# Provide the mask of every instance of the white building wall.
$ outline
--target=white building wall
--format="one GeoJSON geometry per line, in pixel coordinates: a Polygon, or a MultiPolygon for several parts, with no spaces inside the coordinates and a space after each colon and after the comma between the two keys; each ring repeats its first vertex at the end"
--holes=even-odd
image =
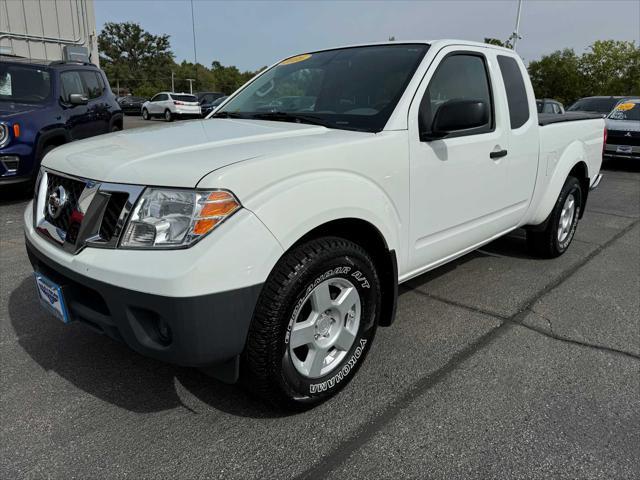
{"type": "Polygon", "coordinates": [[[92,63],[98,64],[96,24],[93,0],[0,0],[0,53],[16,55],[35,59],[58,60],[62,59],[62,50],[65,45],[88,47],[92,63]]]}

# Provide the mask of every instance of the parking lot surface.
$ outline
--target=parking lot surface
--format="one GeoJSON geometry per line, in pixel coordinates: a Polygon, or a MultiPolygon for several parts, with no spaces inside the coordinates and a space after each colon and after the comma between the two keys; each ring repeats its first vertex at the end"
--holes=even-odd
{"type": "MultiPolygon", "coordinates": [[[[236,387],[217,382],[195,370],[167,365],[141,356],[79,324],[64,325],[40,310],[22,238],[22,214],[27,200],[7,197],[0,202],[0,357],[1,375],[0,478],[330,478],[639,478],[640,455],[640,168],[625,164],[610,165],[598,190],[593,192],[573,243],[566,255],[550,261],[529,257],[520,231],[402,286],[395,326],[379,330],[371,352],[353,382],[334,399],[304,414],[285,414],[265,406],[236,387]]],[[[128,127],[144,121],[127,116],[128,127]]]]}

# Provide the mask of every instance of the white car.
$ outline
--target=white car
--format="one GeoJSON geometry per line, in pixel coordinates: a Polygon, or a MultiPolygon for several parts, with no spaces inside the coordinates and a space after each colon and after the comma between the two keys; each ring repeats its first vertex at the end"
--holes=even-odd
{"type": "Polygon", "coordinates": [[[203,369],[228,382],[243,380],[246,387],[273,403],[291,408],[306,408],[331,397],[351,380],[370,349],[377,327],[393,324],[399,284],[461,256],[519,227],[526,227],[529,247],[541,257],[557,257],[569,248],[590,191],[599,184],[605,126],[602,117],[586,115],[538,115],[534,94],[524,63],[512,50],[468,41],[427,41],[408,43],[397,42],[333,49],[290,57],[261,73],[227,100],[209,119],[158,128],[125,131],[55,148],[44,160],[35,198],[24,214],[26,243],[43,305],[65,322],[82,321],[149,357],[203,369]],[[296,91],[305,101],[290,101],[296,91]]]}
{"type": "Polygon", "coordinates": [[[142,118],[149,121],[152,117],[160,117],[170,122],[177,118],[201,118],[201,108],[196,96],[184,93],[160,92],[142,105],[142,118]]]}

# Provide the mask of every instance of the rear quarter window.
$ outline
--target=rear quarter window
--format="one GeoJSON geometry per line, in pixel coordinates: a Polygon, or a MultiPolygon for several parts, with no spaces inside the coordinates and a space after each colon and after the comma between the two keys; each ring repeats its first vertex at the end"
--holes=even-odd
{"type": "Polygon", "coordinates": [[[526,123],[530,116],[528,99],[522,74],[517,61],[512,57],[502,55],[498,55],[497,57],[506,92],[510,117],[510,123],[511,129],[517,129],[526,123]]]}

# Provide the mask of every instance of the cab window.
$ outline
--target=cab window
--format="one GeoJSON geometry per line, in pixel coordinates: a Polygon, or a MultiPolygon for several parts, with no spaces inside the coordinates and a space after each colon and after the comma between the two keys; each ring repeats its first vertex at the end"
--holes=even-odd
{"type": "Polygon", "coordinates": [[[90,71],[83,71],[79,73],[83,80],[86,87],[89,99],[93,99],[98,98],[102,95],[103,91],[103,87],[99,81],[96,72],[90,71]]]}
{"type": "Polygon", "coordinates": [[[450,136],[456,136],[485,133],[493,130],[493,113],[494,109],[489,78],[484,56],[480,54],[470,53],[455,54],[444,58],[431,79],[420,104],[420,117],[424,123],[420,128],[421,132],[430,133],[433,121],[438,110],[442,105],[451,100],[479,100],[485,102],[489,109],[489,119],[485,125],[462,132],[450,136]]]}
{"type": "Polygon", "coordinates": [[[68,102],[70,94],[81,94],[86,95],[87,93],[84,86],[79,73],[80,72],[74,71],[61,72],[62,93],[62,97],[64,101],[68,102]]]}

